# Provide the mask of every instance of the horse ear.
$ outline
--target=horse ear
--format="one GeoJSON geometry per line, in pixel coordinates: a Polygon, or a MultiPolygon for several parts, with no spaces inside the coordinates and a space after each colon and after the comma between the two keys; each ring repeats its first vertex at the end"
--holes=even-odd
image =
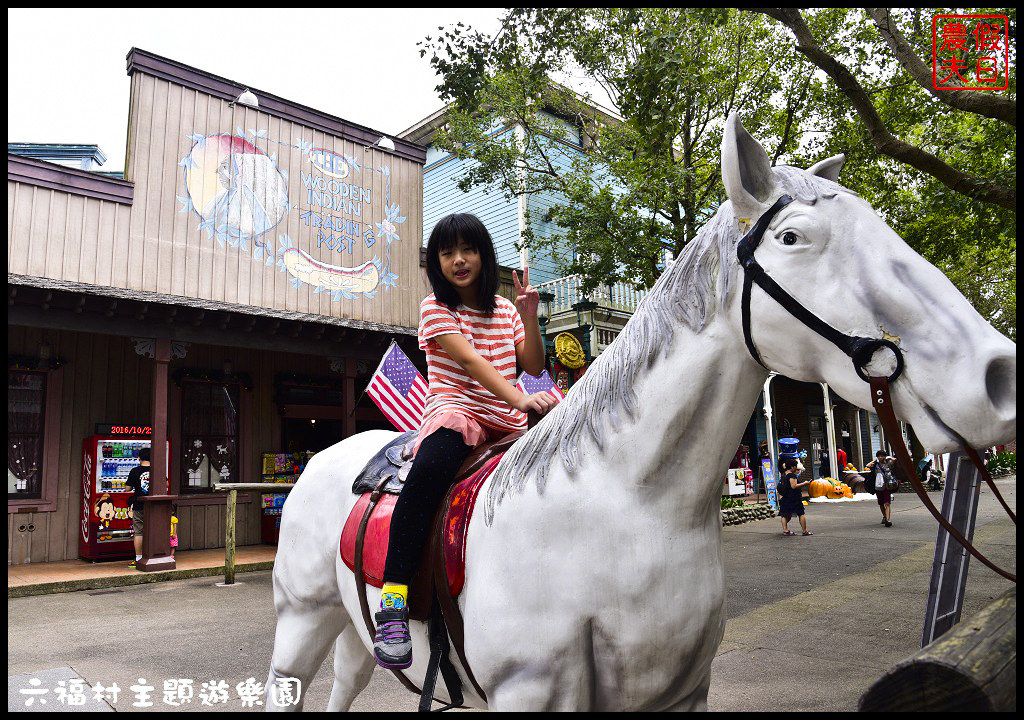
{"type": "Polygon", "coordinates": [[[775,193],[775,183],[769,159],[763,148],[745,129],[740,122],[738,114],[734,112],[727,119],[722,148],[722,176],[726,192],[733,204],[737,217],[743,219],[756,217],[762,208],[769,203],[775,193]]]}
{"type": "Polygon", "coordinates": [[[807,172],[814,175],[827,179],[833,182],[838,182],[838,178],[845,161],[845,154],[839,154],[821,161],[808,168],[807,172]]]}

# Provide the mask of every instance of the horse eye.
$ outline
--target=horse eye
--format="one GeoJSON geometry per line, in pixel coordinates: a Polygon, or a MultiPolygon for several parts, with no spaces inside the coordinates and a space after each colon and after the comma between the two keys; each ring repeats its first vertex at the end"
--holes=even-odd
{"type": "Polygon", "coordinates": [[[785,232],[782,237],[783,243],[788,246],[796,244],[797,240],[797,236],[792,232],[785,232]]]}

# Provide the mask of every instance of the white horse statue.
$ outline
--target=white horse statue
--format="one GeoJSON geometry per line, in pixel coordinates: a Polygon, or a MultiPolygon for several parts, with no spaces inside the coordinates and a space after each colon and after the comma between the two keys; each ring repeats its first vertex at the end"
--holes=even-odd
{"type": "MultiPolygon", "coordinates": [[[[803,306],[841,333],[888,340],[903,352],[905,370],[891,388],[896,413],[932,452],[993,445],[1015,438],[1015,344],[990,327],[941,272],[916,253],[857,195],[836,183],[844,156],[823,160],[808,170],[770,166],[767,155],[733,115],[728,120],[722,148],[722,176],[729,199],[648,294],[624,329],[557,408],[508,452],[484,487],[468,535],[465,588],[457,601],[465,621],[465,654],[487,700],[477,696],[460,667],[468,707],[525,711],[582,710],[656,711],[706,709],[712,660],[723,636],[726,613],[719,502],[722,480],[769,372],[753,358],[743,336],[742,270],[737,261],[736,243],[785,193],[794,199],[769,219],[756,253],[757,264],[803,306]]],[[[304,692],[334,642],[335,677],[328,710],[346,710],[370,679],[375,664],[352,574],[338,553],[343,524],[358,498],[350,492],[356,474],[396,433],[373,431],[355,435],[314,456],[285,506],[273,579],[278,621],[268,687],[277,678],[298,678],[304,692]]],[[[870,409],[869,390],[846,355],[755,286],[749,297],[751,339],[766,366],[798,381],[826,382],[846,400],[870,409]]],[[[429,655],[426,624],[413,622],[414,663],[405,674],[421,687],[429,655]]],[[[881,351],[867,370],[876,375],[890,373],[881,351]]],[[[379,589],[366,585],[370,608],[379,606],[379,589]]],[[[447,697],[442,682],[434,696],[447,697]]]]}

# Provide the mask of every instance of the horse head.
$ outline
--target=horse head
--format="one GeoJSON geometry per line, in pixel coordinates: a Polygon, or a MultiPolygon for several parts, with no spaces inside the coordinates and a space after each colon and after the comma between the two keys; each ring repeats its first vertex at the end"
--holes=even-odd
{"type": "Polygon", "coordinates": [[[922,443],[932,451],[952,451],[965,445],[985,447],[1015,439],[1016,393],[1015,377],[1016,345],[986,322],[943,273],[909,247],[863,199],[836,182],[844,160],[842,154],[822,161],[807,170],[772,166],[765,151],[734,115],[729,116],[722,147],[722,178],[744,243],[752,247],[753,265],[739,268],[740,275],[763,273],[766,284],[754,282],[746,293],[733,292],[728,302],[728,320],[738,334],[747,329],[751,354],[768,368],[797,380],[827,383],[845,399],[864,408],[870,408],[869,388],[837,336],[858,339],[869,346],[862,371],[869,375],[893,375],[900,355],[904,366],[892,382],[893,405],[899,418],[911,424],[922,443]],[[814,319],[794,315],[796,304],[836,332],[830,342],[828,329],[814,329],[814,319]],[[766,286],[775,285],[784,292],[770,295],[766,286]]]}

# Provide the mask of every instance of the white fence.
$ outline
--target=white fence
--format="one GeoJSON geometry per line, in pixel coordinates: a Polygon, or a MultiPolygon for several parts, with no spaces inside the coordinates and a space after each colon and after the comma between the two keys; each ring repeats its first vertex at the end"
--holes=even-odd
{"type": "Polygon", "coordinates": [[[621,282],[610,285],[601,285],[592,290],[586,298],[581,293],[583,282],[581,276],[573,275],[537,285],[537,291],[553,293],[554,299],[551,303],[551,315],[572,310],[572,305],[585,298],[596,303],[600,307],[633,313],[642,299],[647,295],[647,290],[639,290],[630,284],[621,282]]]}

